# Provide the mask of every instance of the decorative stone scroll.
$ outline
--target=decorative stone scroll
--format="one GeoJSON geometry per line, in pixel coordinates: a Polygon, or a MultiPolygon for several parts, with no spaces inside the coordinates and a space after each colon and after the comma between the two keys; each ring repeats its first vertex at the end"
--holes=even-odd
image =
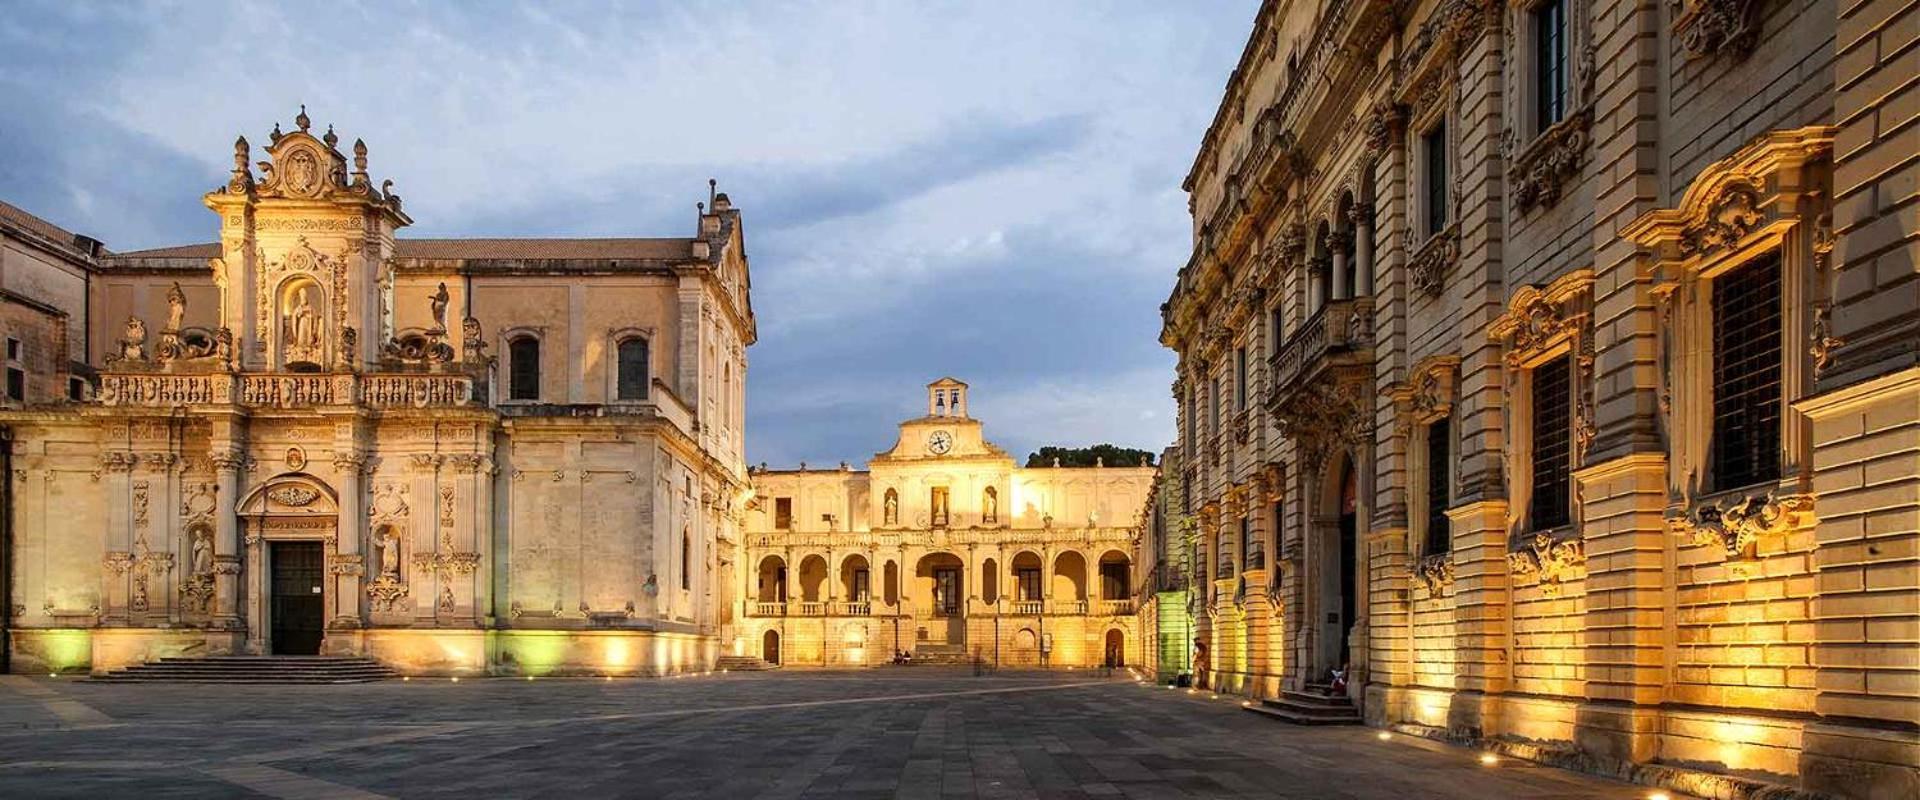
{"type": "Polygon", "coordinates": [[[1455,229],[1449,228],[1431,238],[1416,251],[1409,264],[1408,271],[1410,285],[1416,292],[1431,297],[1438,297],[1443,293],[1446,279],[1459,259],[1458,235],[1455,229]]]}
{"type": "Polygon", "coordinates": [[[1509,552],[1507,556],[1510,571],[1516,581],[1530,581],[1538,584],[1543,596],[1554,597],[1559,595],[1564,583],[1584,578],[1585,553],[1583,541],[1577,538],[1557,539],[1546,533],[1533,534],[1529,546],[1525,549],[1509,552]]]}
{"type": "Polygon", "coordinates": [[[1736,59],[1742,59],[1752,52],[1758,41],[1760,0],[1685,0],[1685,10],[1674,23],[1674,31],[1688,54],[1698,57],[1726,54],[1736,59]]]}
{"type": "Polygon", "coordinates": [[[1591,270],[1582,269],[1565,274],[1546,287],[1524,286],[1515,292],[1508,309],[1489,329],[1490,338],[1508,345],[1505,360],[1509,367],[1517,367],[1540,356],[1563,342],[1579,345],[1578,340],[1586,338],[1587,308],[1593,278],[1591,270]]]}
{"type": "Polygon", "coordinates": [[[1412,577],[1427,590],[1430,595],[1437,597],[1442,595],[1455,583],[1456,569],[1450,553],[1439,553],[1422,558],[1412,569],[1412,577]]]}
{"type": "Polygon", "coordinates": [[[1758,541],[1764,536],[1786,533],[1802,523],[1803,515],[1813,510],[1814,496],[1803,494],[1778,494],[1773,489],[1760,489],[1749,492],[1737,492],[1703,500],[1678,509],[1670,509],[1666,517],[1669,529],[1684,537],[1689,545],[1698,546],[1713,545],[1721,548],[1729,559],[1744,559],[1756,557],[1758,541]]]}
{"type": "Polygon", "coordinates": [[[1324,466],[1335,452],[1363,443],[1369,429],[1366,410],[1362,405],[1363,391],[1352,382],[1329,379],[1314,382],[1286,396],[1275,408],[1275,421],[1281,436],[1294,441],[1304,464],[1324,466]]]}
{"type": "Polygon", "coordinates": [[[1565,186],[1579,177],[1586,162],[1591,145],[1589,134],[1592,117],[1591,108],[1582,108],[1555,124],[1515,157],[1507,175],[1517,210],[1524,214],[1537,207],[1550,207],[1558,201],[1565,186]]]}

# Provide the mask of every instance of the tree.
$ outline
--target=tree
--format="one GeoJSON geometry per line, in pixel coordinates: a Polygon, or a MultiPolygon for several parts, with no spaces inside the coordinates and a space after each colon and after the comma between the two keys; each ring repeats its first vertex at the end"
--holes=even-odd
{"type": "Polygon", "coordinates": [[[1129,467],[1154,464],[1154,454],[1146,450],[1119,447],[1108,443],[1103,443],[1091,447],[1073,448],[1046,446],[1029,455],[1025,466],[1029,468],[1052,467],[1057,458],[1059,467],[1091,467],[1099,463],[1113,467],[1129,467]]]}

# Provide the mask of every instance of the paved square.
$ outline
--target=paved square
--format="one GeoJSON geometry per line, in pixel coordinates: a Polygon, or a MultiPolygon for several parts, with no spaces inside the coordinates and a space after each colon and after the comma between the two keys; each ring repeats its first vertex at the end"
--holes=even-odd
{"type": "Polygon", "coordinates": [[[1383,743],[1372,728],[1296,728],[1244,713],[1233,703],[1081,672],[972,674],[931,668],[895,668],[857,672],[781,672],[651,680],[428,680],[340,686],[123,685],[0,675],[0,797],[280,797],[688,797],[761,798],[1115,797],[1448,798],[1641,798],[1646,789],[1513,761],[1482,767],[1473,752],[1400,736],[1383,743]]]}

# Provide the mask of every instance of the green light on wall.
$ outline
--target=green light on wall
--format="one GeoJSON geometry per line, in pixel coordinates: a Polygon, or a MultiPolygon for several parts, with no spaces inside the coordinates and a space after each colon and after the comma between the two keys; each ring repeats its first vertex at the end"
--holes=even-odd
{"type": "Polygon", "coordinates": [[[49,670],[53,672],[86,671],[91,661],[91,632],[83,629],[58,629],[41,632],[37,637],[40,641],[44,658],[49,670]]]}

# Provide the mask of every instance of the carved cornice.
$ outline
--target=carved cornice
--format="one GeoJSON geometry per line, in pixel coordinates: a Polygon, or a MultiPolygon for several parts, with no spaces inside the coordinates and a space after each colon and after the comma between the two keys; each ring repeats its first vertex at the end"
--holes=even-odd
{"type": "Polygon", "coordinates": [[[1395,401],[1401,412],[1409,416],[1414,424],[1425,424],[1450,416],[1456,394],[1460,357],[1451,355],[1435,355],[1424,358],[1411,369],[1409,380],[1388,387],[1388,393],[1395,401]]]}
{"type": "Polygon", "coordinates": [[[1651,251],[1657,260],[1686,263],[1696,270],[1708,260],[1704,257],[1739,249],[1760,232],[1787,218],[1799,219],[1798,199],[1802,193],[1817,190],[1797,173],[1802,166],[1830,155],[1835,127],[1811,126],[1799,129],[1768,132],[1728,157],[1705,167],[1673,208],[1650,211],[1622,228],[1621,235],[1651,251]]]}
{"type": "Polygon", "coordinates": [[[1516,367],[1543,354],[1565,340],[1580,351],[1579,340],[1584,338],[1593,276],[1591,270],[1581,269],[1564,274],[1545,287],[1530,285],[1521,287],[1510,300],[1508,310],[1489,327],[1490,338],[1507,346],[1506,362],[1511,367],[1516,367]]]}
{"type": "Polygon", "coordinates": [[[1342,449],[1363,443],[1370,429],[1368,411],[1361,398],[1370,395],[1353,381],[1330,378],[1317,381],[1289,394],[1275,406],[1275,421],[1281,436],[1293,441],[1301,452],[1302,463],[1323,469],[1332,455],[1342,449]]]}

